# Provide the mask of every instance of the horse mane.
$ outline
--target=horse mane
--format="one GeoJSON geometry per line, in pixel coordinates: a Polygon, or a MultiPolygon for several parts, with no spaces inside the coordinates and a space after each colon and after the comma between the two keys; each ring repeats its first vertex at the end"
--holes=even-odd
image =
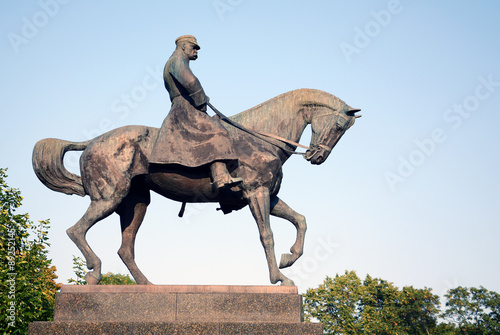
{"type": "Polygon", "coordinates": [[[322,107],[339,111],[343,109],[346,105],[344,101],[329,93],[320,90],[312,89],[297,89],[277,96],[231,117],[232,120],[252,129],[278,135],[286,135],[277,133],[277,129],[290,128],[286,126],[293,126],[293,121],[297,118],[297,114],[304,113],[312,107],[322,107]]]}

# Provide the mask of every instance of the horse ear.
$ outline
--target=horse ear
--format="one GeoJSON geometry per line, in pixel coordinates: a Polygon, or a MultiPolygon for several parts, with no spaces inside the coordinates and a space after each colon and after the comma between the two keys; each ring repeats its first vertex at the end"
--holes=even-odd
{"type": "Polygon", "coordinates": [[[361,115],[355,115],[355,113],[360,111],[362,109],[351,109],[345,113],[350,116],[355,116],[357,118],[361,117],[361,115]]]}

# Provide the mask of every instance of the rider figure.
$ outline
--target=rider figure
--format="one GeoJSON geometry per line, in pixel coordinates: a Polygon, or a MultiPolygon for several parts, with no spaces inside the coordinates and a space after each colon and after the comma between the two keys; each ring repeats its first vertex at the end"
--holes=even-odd
{"type": "Polygon", "coordinates": [[[170,111],[163,123],[150,159],[150,163],[161,164],[177,164],[189,167],[198,167],[209,164],[213,185],[216,189],[233,186],[242,182],[242,178],[232,178],[226,164],[237,163],[237,157],[233,149],[232,142],[227,131],[218,120],[209,116],[206,112],[209,99],[206,95],[199,80],[192,72],[189,66],[189,61],[198,59],[197,53],[200,48],[194,36],[185,35],[175,39],[176,49],[166,63],[164,71],[164,82],[172,103],[170,111]]]}

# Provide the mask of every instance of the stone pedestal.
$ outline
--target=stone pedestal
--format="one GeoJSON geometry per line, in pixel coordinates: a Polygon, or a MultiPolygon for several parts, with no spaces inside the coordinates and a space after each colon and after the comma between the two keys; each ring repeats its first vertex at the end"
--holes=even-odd
{"type": "Polygon", "coordinates": [[[324,334],[321,324],[302,322],[302,299],[295,287],[267,286],[166,286],[162,285],[86,286],[66,285],[56,296],[54,322],[34,322],[29,325],[29,335],[45,334],[225,334],[324,334]]]}

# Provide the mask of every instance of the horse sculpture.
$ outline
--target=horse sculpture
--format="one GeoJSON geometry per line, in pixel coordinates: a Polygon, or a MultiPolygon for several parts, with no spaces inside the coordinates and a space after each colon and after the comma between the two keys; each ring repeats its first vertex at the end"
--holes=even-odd
{"type": "MultiPolygon", "coordinates": [[[[85,238],[87,231],[97,222],[115,212],[120,216],[122,243],[118,253],[138,284],[151,284],[137,266],[134,259],[134,245],[137,232],[144,218],[152,190],[170,199],[181,202],[219,202],[225,214],[248,205],[258,226],[261,242],[264,247],[272,284],[294,285],[293,281],[282,274],[278,269],[290,266],[302,255],[306,228],[306,218],[293,210],[277,196],[282,179],[282,166],[295,150],[295,146],[271,137],[254,136],[231,125],[225,124],[233,139],[235,150],[239,157],[237,165],[229,168],[233,176],[243,178],[243,183],[230,190],[213,191],[208,167],[186,168],[181,166],[148,164],[148,157],[160,129],[143,126],[127,126],[112,130],[86,142],[72,142],[56,139],[43,139],[35,145],[33,153],[33,166],[36,174],[43,184],[52,190],[68,194],[89,195],[92,200],[85,214],[67,233],[84,255],[89,271],[84,278],[89,285],[98,284],[101,277],[101,261],[88,244],[85,238]],[[289,253],[283,254],[278,268],[274,250],[274,241],[270,223],[270,215],[283,218],[291,222],[297,229],[296,240],[289,253]],[[81,177],[66,170],[63,164],[63,157],[66,151],[83,151],[80,160],[81,177]]],[[[308,124],[313,128],[310,148],[305,154],[305,158],[313,164],[322,164],[346,130],[354,124],[357,111],[335,96],[319,90],[299,89],[281,95],[232,117],[232,121],[261,133],[266,133],[297,142],[308,124]]]]}

